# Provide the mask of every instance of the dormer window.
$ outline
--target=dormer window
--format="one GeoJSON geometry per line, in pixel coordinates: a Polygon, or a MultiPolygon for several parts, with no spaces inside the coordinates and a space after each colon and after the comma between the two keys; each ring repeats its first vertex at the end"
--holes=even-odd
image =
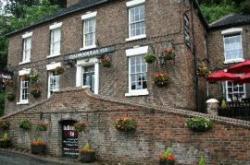
{"type": "Polygon", "coordinates": [[[92,13],[88,13],[82,16],[83,24],[83,48],[80,49],[83,50],[84,50],[96,48],[96,18],[97,12],[90,12],[92,13]]]}
{"type": "Polygon", "coordinates": [[[23,51],[22,62],[19,64],[28,63],[31,61],[31,57],[32,43],[32,33],[27,33],[22,36],[23,40],[23,51]]]}

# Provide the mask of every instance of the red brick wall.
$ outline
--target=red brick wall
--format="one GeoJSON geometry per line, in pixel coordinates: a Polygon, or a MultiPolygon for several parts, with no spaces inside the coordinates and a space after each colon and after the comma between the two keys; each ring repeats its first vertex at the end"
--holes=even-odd
{"type": "Polygon", "coordinates": [[[70,90],[72,89],[57,93],[54,97],[47,101],[18,113],[4,117],[11,121],[11,135],[13,138],[15,146],[26,148],[30,148],[30,142],[36,133],[32,131],[26,134],[20,130],[19,125],[21,119],[27,118],[35,122],[39,121],[40,119],[49,123],[49,130],[42,136],[47,139],[50,154],[54,155],[61,156],[61,128],[59,122],[63,120],[71,119],[79,121],[84,121],[88,123],[87,132],[80,134],[79,145],[82,146],[89,140],[97,152],[98,158],[102,160],[116,161],[137,164],[157,164],[160,152],[168,147],[172,147],[176,156],[178,164],[185,164],[192,165],[197,164],[200,156],[204,154],[207,164],[212,165],[224,164],[247,165],[250,163],[250,154],[249,150],[250,140],[250,122],[212,116],[168,107],[146,106],[141,106],[130,104],[124,101],[116,100],[106,97],[94,96],[84,90],[70,90]],[[214,128],[208,132],[202,133],[195,133],[189,130],[186,125],[187,118],[194,116],[201,116],[210,118],[214,120],[214,128]],[[115,120],[126,116],[134,118],[138,123],[138,127],[135,133],[129,134],[119,132],[114,128],[113,124],[115,120]]]}

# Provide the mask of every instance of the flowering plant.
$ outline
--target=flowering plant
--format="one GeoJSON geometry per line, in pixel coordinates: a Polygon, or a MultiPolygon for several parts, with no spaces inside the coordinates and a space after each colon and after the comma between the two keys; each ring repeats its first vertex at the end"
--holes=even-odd
{"type": "Polygon", "coordinates": [[[82,154],[86,153],[90,153],[95,152],[95,151],[89,143],[86,143],[88,144],[84,144],[86,145],[80,149],[80,153],[82,154]]]}
{"type": "Polygon", "coordinates": [[[154,78],[154,83],[158,86],[160,87],[167,86],[169,81],[169,77],[168,73],[157,72],[159,73],[155,73],[154,78]]]}
{"type": "Polygon", "coordinates": [[[174,165],[175,163],[175,159],[176,161],[175,155],[173,153],[171,148],[166,149],[163,153],[160,154],[160,164],[165,165],[174,165]]]}
{"type": "Polygon", "coordinates": [[[213,126],[213,124],[211,120],[207,118],[201,117],[192,117],[194,118],[190,118],[187,120],[187,124],[188,128],[194,131],[199,132],[204,132],[212,128],[213,126]]]}
{"type": "Polygon", "coordinates": [[[46,142],[40,137],[38,138],[33,141],[32,141],[31,145],[34,146],[46,146],[46,142]]]}
{"type": "Polygon", "coordinates": [[[107,67],[107,68],[111,67],[111,57],[109,56],[103,56],[100,58],[101,64],[102,62],[103,67],[107,67]]]}
{"type": "Polygon", "coordinates": [[[120,131],[126,132],[135,131],[137,127],[137,123],[134,119],[126,117],[122,118],[121,118],[116,121],[115,124],[114,123],[116,129],[120,131]]]}
{"type": "Polygon", "coordinates": [[[31,92],[32,96],[35,98],[39,98],[41,95],[41,89],[40,85],[36,84],[32,87],[31,92]]]}
{"type": "Polygon", "coordinates": [[[165,57],[164,55],[165,60],[173,60],[175,57],[175,52],[174,48],[166,48],[165,50],[164,48],[163,54],[164,52],[165,57]]]}
{"type": "Polygon", "coordinates": [[[78,122],[74,124],[74,126],[77,132],[81,132],[85,130],[86,126],[86,123],[84,122],[78,122]]]}
{"type": "Polygon", "coordinates": [[[201,63],[198,68],[198,75],[201,77],[207,77],[210,73],[210,71],[208,67],[205,62],[201,62],[201,63]]]}

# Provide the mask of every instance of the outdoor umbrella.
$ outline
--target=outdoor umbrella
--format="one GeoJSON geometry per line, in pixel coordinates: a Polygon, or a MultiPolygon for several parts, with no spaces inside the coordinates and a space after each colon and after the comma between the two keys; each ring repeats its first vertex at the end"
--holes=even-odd
{"type": "Polygon", "coordinates": [[[232,73],[225,72],[224,70],[218,70],[220,71],[216,71],[210,74],[207,79],[210,82],[225,81],[234,81],[236,82],[240,80],[240,76],[236,74],[232,73]]]}
{"type": "Polygon", "coordinates": [[[250,73],[247,73],[245,74],[240,77],[239,83],[250,83],[250,73]]]}
{"type": "Polygon", "coordinates": [[[250,73],[250,60],[247,60],[238,64],[232,65],[232,66],[228,68],[228,72],[233,73],[250,73]]]}

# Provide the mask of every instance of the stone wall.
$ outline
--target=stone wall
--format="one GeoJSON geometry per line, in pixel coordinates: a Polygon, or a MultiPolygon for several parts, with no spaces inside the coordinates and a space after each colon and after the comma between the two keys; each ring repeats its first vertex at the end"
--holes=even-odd
{"type": "Polygon", "coordinates": [[[10,133],[13,138],[15,146],[26,148],[30,148],[30,142],[36,132],[26,133],[25,137],[23,132],[20,130],[19,125],[21,119],[26,118],[35,122],[42,120],[49,123],[49,130],[41,136],[47,139],[50,154],[61,157],[62,151],[62,142],[60,121],[69,119],[79,121],[84,121],[88,123],[86,134],[81,132],[80,137],[79,146],[84,145],[89,140],[97,152],[98,159],[112,161],[127,162],[124,164],[157,164],[159,157],[159,153],[168,147],[172,147],[176,156],[178,164],[182,164],[193,165],[197,163],[200,156],[204,155],[209,165],[227,164],[242,165],[246,165],[250,164],[250,154],[249,150],[250,142],[250,122],[207,115],[169,107],[134,105],[127,102],[100,96],[92,95],[87,89],[69,89],[57,93],[49,100],[39,103],[31,107],[4,117],[6,119],[11,121],[11,128],[10,133]],[[214,122],[214,128],[208,132],[202,133],[195,133],[189,130],[186,125],[187,117],[200,116],[211,118],[214,122]],[[133,117],[138,123],[138,127],[135,133],[130,134],[118,132],[113,125],[114,121],[122,117],[133,117]]]}

